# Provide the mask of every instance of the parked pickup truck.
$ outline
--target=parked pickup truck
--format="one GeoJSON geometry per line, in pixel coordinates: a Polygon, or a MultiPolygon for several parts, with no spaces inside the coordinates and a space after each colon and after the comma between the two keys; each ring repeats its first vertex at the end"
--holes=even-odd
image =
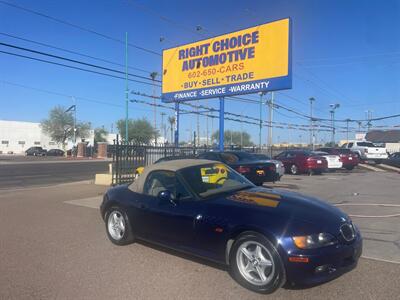
{"type": "Polygon", "coordinates": [[[344,148],[350,149],[350,150],[358,155],[360,159],[365,160],[371,160],[375,162],[376,163],[381,163],[383,159],[384,160],[388,158],[388,155],[385,147],[378,147],[373,144],[373,143],[365,141],[356,141],[352,142],[346,143],[341,147],[344,148]]]}

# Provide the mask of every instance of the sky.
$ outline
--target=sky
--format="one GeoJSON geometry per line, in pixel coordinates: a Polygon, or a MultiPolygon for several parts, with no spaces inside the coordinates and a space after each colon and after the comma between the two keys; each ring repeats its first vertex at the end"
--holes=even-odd
{"type": "MultiPolygon", "coordinates": [[[[314,96],[314,117],[329,118],[329,104],[340,103],[335,115],[337,119],[365,119],[367,110],[372,111],[372,117],[381,117],[400,113],[400,0],[348,0],[226,1],[174,1],[95,0],[90,1],[66,0],[53,1],[49,0],[0,0],[0,42],[10,44],[124,71],[125,51],[124,39],[127,31],[129,43],[151,51],[144,51],[134,47],[128,49],[129,72],[148,78],[151,72],[161,72],[161,50],[287,17],[292,19],[293,30],[292,51],[293,89],[275,92],[275,102],[305,115],[310,115],[309,98],[314,96]],[[116,65],[26,41],[32,41],[118,63],[116,65]],[[7,6],[4,1],[43,14],[52,18],[7,6]],[[51,18],[62,20],[68,24],[57,22],[51,18]],[[196,26],[201,26],[201,30],[196,30],[196,26]],[[92,32],[79,29],[86,28],[92,32]]],[[[115,132],[116,121],[125,117],[125,80],[118,79],[0,53],[0,119],[39,122],[47,117],[50,109],[57,105],[67,107],[75,103],[77,107],[77,118],[82,121],[90,122],[93,127],[104,127],[115,132]]],[[[284,128],[274,128],[274,142],[309,142],[309,132],[284,128]]],[[[225,106],[226,111],[257,118],[260,114],[259,105],[227,100],[225,106]]],[[[310,124],[308,119],[282,109],[274,109],[274,121],[295,124],[310,124]]],[[[154,123],[154,109],[144,104],[129,103],[129,114],[131,118],[145,118],[154,123]]],[[[181,119],[180,134],[181,140],[187,140],[196,128],[196,115],[182,114],[181,119]]],[[[225,129],[244,130],[251,134],[253,142],[258,143],[258,126],[225,120],[225,129]]],[[[129,91],[160,95],[161,88],[129,81],[129,91]]],[[[205,136],[207,125],[210,132],[218,128],[218,121],[199,116],[200,135],[205,136]]],[[[400,119],[396,118],[372,123],[372,127],[399,125],[400,119]]],[[[156,108],[157,127],[161,127],[161,113],[165,111],[166,117],[173,114],[172,110],[156,108]]],[[[199,100],[200,104],[218,108],[218,99],[199,100]]],[[[318,132],[317,141],[326,142],[330,140],[330,132],[318,132]]],[[[0,51],[28,55],[23,51],[0,45],[0,51]]],[[[345,139],[345,130],[338,128],[337,139],[345,139]]],[[[263,105],[262,112],[263,119],[267,119],[267,108],[263,105]]],[[[266,141],[267,131],[264,127],[262,134],[262,143],[266,141]]],[[[129,99],[150,100],[132,94],[129,99]]],[[[30,52],[30,56],[56,61],[30,52]]],[[[245,98],[260,99],[258,95],[246,95],[245,98]]],[[[358,124],[353,123],[349,128],[358,128],[358,124]]],[[[343,127],[346,123],[337,123],[343,127]]]]}

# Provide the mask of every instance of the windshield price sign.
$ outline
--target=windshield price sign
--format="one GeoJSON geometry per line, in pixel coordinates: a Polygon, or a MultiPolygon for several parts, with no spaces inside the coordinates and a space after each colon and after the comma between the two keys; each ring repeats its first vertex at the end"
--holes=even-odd
{"type": "Polygon", "coordinates": [[[290,19],[284,19],[257,26],[178,47],[163,50],[162,98],[164,102],[182,101],[261,92],[291,88],[291,42],[290,34],[291,30],[290,19]]]}

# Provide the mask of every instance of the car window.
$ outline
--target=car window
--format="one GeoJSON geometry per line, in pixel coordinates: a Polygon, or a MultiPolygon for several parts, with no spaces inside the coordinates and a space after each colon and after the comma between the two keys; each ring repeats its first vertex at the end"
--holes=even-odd
{"type": "Polygon", "coordinates": [[[355,143],[352,142],[348,144],[349,149],[350,148],[354,146],[352,145],[355,143]]]}
{"type": "Polygon", "coordinates": [[[357,145],[363,147],[374,147],[376,146],[372,143],[368,142],[357,142],[357,145]]]}
{"type": "Polygon", "coordinates": [[[289,152],[286,154],[286,158],[294,158],[298,155],[297,154],[293,152],[289,152]]]}
{"type": "Polygon", "coordinates": [[[276,156],[275,157],[275,158],[280,159],[282,159],[286,157],[287,153],[288,152],[282,152],[276,156]]]}
{"type": "Polygon", "coordinates": [[[254,185],[245,178],[226,165],[221,163],[217,163],[213,164],[210,164],[194,166],[180,170],[179,172],[187,184],[195,194],[202,198],[214,195],[253,187],[254,185]]]}
{"type": "Polygon", "coordinates": [[[167,190],[171,192],[173,198],[178,199],[186,199],[191,196],[184,186],[176,176],[175,172],[169,171],[165,171],[162,170],[158,171],[154,171],[149,174],[146,179],[144,186],[143,194],[152,196],[157,197],[160,192],[167,190]]]}
{"type": "Polygon", "coordinates": [[[220,154],[223,162],[229,164],[235,163],[239,161],[239,157],[236,155],[232,153],[222,153],[220,154]]]}
{"type": "Polygon", "coordinates": [[[351,150],[349,149],[337,149],[338,153],[345,154],[350,154],[351,152],[351,150]]]}

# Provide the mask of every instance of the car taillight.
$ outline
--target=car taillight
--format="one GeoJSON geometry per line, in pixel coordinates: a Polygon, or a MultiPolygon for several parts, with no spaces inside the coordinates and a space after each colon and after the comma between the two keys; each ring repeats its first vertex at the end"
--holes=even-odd
{"type": "Polygon", "coordinates": [[[247,173],[251,172],[250,171],[250,168],[248,167],[242,166],[238,166],[240,167],[236,168],[237,171],[242,174],[247,173]]]}

